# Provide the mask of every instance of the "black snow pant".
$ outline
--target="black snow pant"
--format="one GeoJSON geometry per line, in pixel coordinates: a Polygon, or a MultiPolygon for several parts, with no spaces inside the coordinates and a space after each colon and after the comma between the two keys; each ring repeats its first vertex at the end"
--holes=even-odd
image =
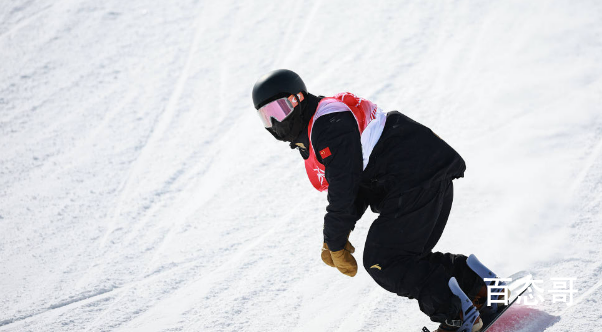
{"type": "Polygon", "coordinates": [[[467,256],[448,253],[432,252],[433,248],[440,238],[447,222],[453,201],[453,183],[449,180],[436,183],[426,188],[418,188],[399,194],[390,195],[382,203],[380,216],[371,225],[366,241],[363,260],[364,267],[376,282],[385,289],[398,295],[418,300],[420,310],[426,314],[435,322],[443,322],[447,319],[456,319],[461,309],[459,298],[452,294],[447,284],[451,276],[456,277],[461,287],[469,297],[473,298],[484,284],[481,278],[466,265],[467,256]]]}

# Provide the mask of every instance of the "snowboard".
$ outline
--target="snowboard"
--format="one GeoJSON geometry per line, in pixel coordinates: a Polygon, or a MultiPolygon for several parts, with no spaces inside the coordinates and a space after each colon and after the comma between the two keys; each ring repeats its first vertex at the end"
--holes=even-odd
{"type": "MultiPolygon", "coordinates": [[[[518,299],[531,285],[533,280],[531,274],[524,275],[523,271],[511,276],[512,281],[508,282],[507,286],[510,292],[510,298],[507,306],[500,307],[494,312],[488,312],[482,309],[480,315],[483,325],[479,332],[486,332],[518,299]]],[[[423,327],[422,332],[432,332],[427,327],[423,327]]],[[[458,330],[458,332],[471,332],[469,331],[464,331],[458,330]]]]}

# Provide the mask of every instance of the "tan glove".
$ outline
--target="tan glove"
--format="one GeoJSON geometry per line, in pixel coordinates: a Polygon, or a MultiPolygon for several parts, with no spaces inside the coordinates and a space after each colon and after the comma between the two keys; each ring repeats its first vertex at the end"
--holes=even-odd
{"type": "Polygon", "coordinates": [[[324,242],[321,255],[322,260],[328,265],[332,267],[336,267],[340,272],[351,277],[355,276],[358,268],[357,263],[355,259],[352,255],[355,251],[355,249],[348,240],[344,248],[344,249],[334,252],[330,251],[327,244],[324,242]]]}

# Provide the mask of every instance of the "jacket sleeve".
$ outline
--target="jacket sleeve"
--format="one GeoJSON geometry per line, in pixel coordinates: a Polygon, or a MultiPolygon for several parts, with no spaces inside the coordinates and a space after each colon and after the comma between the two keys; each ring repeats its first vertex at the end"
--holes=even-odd
{"type": "Polygon", "coordinates": [[[327,197],[328,201],[327,212],[324,219],[324,239],[331,251],[337,251],[344,248],[350,231],[354,228],[356,221],[361,217],[365,210],[365,205],[361,209],[356,203],[363,167],[360,133],[356,121],[351,112],[340,112],[322,116],[317,119],[312,130],[312,143],[318,160],[325,165],[325,177],[329,184],[327,197]]]}

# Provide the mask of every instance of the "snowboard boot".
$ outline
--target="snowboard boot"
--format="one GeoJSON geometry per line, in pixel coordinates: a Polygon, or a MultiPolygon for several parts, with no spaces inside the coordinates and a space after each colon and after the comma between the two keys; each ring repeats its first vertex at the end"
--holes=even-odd
{"type": "Polygon", "coordinates": [[[486,304],[487,302],[487,285],[486,285],[482,287],[481,288],[477,294],[472,300],[474,305],[476,309],[480,311],[486,304]]]}
{"type": "MultiPolygon", "coordinates": [[[[481,311],[483,308],[487,303],[488,289],[487,285],[484,285],[479,291],[476,296],[472,299],[473,303],[473,304],[477,310],[481,311]]],[[[504,300],[506,296],[502,295],[494,295],[495,299],[500,300],[504,300]]],[[[497,310],[502,309],[505,305],[506,304],[500,303],[496,303],[497,305],[497,310]]],[[[510,290],[508,288],[508,298],[510,298],[511,294],[510,290]]]]}
{"type": "Polygon", "coordinates": [[[475,332],[480,331],[483,325],[479,312],[472,303],[472,302],[462,290],[454,277],[449,279],[448,285],[453,294],[459,298],[461,303],[461,310],[458,314],[458,319],[451,320],[447,320],[438,327],[439,328],[433,332],[449,332],[453,331],[464,332],[475,332]]]}
{"type": "MultiPolygon", "coordinates": [[[[466,263],[470,269],[472,269],[478,276],[482,278],[485,284],[479,291],[473,300],[473,303],[477,310],[484,312],[496,312],[500,309],[505,306],[503,303],[491,303],[491,306],[486,306],[488,297],[488,286],[492,286],[495,285],[495,281],[485,281],[484,278],[498,278],[498,276],[479,261],[473,253],[467,258],[466,263]]],[[[503,295],[492,295],[492,300],[504,300],[505,296],[503,295]]],[[[503,293],[504,288],[491,288],[494,293],[503,293]]],[[[505,286],[505,282],[499,282],[499,286],[505,286]]],[[[509,289],[506,289],[508,298],[510,298],[509,289]]]]}

